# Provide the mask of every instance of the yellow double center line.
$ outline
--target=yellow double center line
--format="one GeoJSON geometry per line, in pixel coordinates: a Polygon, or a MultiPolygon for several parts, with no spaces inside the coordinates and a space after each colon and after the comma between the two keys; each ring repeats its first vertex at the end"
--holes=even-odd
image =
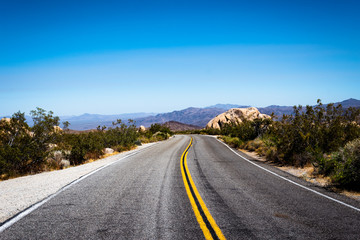
{"type": "Polygon", "coordinates": [[[193,181],[187,166],[187,157],[188,151],[192,144],[193,139],[191,138],[190,142],[186,149],[183,153],[181,157],[180,166],[183,179],[184,185],[195,215],[198,222],[201,228],[206,239],[226,239],[222,233],[220,229],[211,215],[200,195],[193,181]]]}

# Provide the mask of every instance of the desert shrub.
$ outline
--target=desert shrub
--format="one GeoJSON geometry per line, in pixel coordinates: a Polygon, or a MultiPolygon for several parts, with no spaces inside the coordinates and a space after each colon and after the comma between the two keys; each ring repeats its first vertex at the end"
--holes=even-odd
{"type": "Polygon", "coordinates": [[[244,120],[241,122],[233,122],[228,124],[224,124],[221,128],[222,139],[228,144],[232,147],[238,148],[242,148],[251,151],[255,151],[261,155],[266,155],[268,147],[264,140],[263,140],[267,133],[270,125],[273,121],[270,119],[255,119],[254,121],[244,120]]]}
{"type": "Polygon", "coordinates": [[[113,128],[108,129],[104,134],[105,142],[106,147],[120,146],[130,147],[134,145],[139,135],[137,131],[137,129],[133,121],[134,120],[129,120],[127,125],[120,120],[115,121],[117,122],[113,122],[113,128]]]}
{"type": "Polygon", "coordinates": [[[338,152],[334,152],[333,154],[327,155],[324,154],[324,156],[318,159],[314,164],[317,169],[318,173],[327,176],[331,175],[336,167],[337,163],[337,159],[339,159],[339,156],[336,156],[340,153],[338,152]]]}
{"type": "Polygon", "coordinates": [[[223,136],[220,138],[227,144],[231,147],[236,148],[238,148],[242,146],[243,144],[243,140],[242,142],[239,138],[235,137],[223,136]]]}
{"type": "Polygon", "coordinates": [[[99,127],[97,131],[85,133],[77,134],[71,134],[65,133],[63,139],[63,148],[67,149],[71,151],[69,158],[73,165],[81,164],[87,160],[92,159],[98,158],[103,155],[103,149],[108,147],[113,149],[119,152],[131,149],[135,144],[138,138],[137,128],[132,120],[129,120],[128,124],[124,124],[121,120],[117,120],[117,121],[113,123],[113,127],[108,129],[99,127]]]}
{"type": "Polygon", "coordinates": [[[240,139],[242,141],[246,141],[253,140],[256,138],[261,136],[266,133],[271,122],[271,120],[269,119],[254,119],[253,121],[245,120],[239,123],[240,122],[234,122],[226,124],[223,125],[221,129],[221,134],[224,135],[232,137],[236,137],[240,139]]]}
{"type": "Polygon", "coordinates": [[[220,129],[208,128],[209,129],[202,130],[201,129],[200,134],[217,135],[221,135],[219,134],[226,135],[226,134],[221,133],[221,130],[220,129]]]}
{"type": "Polygon", "coordinates": [[[59,139],[59,130],[55,127],[59,127],[59,117],[53,115],[52,110],[47,113],[44,109],[38,108],[35,110],[31,111],[31,115],[34,123],[31,128],[32,136],[32,143],[36,149],[35,154],[32,158],[32,164],[37,165],[43,163],[50,153],[49,148],[49,144],[56,144],[59,139]]]}
{"type": "Polygon", "coordinates": [[[143,134],[141,134],[138,139],[139,142],[140,140],[140,143],[144,144],[152,142],[150,140],[150,139],[143,134]]]}
{"type": "Polygon", "coordinates": [[[340,151],[333,153],[328,161],[329,167],[334,169],[331,174],[331,178],[334,183],[344,187],[351,188],[359,190],[360,188],[360,138],[350,142],[345,145],[345,147],[340,149],[340,151]]]}
{"type": "Polygon", "coordinates": [[[155,123],[150,126],[149,130],[148,130],[150,134],[154,134],[158,132],[166,133],[171,135],[172,133],[170,129],[170,128],[160,124],[155,123]]]}
{"type": "Polygon", "coordinates": [[[262,139],[258,138],[256,138],[256,139],[248,141],[244,146],[244,149],[251,151],[256,151],[260,150],[265,147],[265,144],[262,139]]]}
{"type": "Polygon", "coordinates": [[[304,109],[300,106],[294,106],[294,115],[284,115],[281,121],[274,122],[269,129],[268,135],[276,148],[278,158],[281,162],[294,165],[303,165],[312,162],[317,162],[321,165],[323,160],[322,155],[330,153],[337,150],[348,142],[360,136],[360,129],[356,122],[359,116],[359,110],[352,108],[344,110],[341,105],[328,104],[325,108],[319,99],[316,107],[308,106],[304,109]]]}
{"type": "Polygon", "coordinates": [[[74,165],[82,164],[85,160],[85,157],[89,150],[85,142],[85,138],[86,139],[88,134],[66,134],[64,138],[65,142],[65,144],[69,147],[70,153],[69,159],[71,164],[74,165]]]}
{"type": "Polygon", "coordinates": [[[0,121],[0,132],[1,136],[0,151],[0,161],[1,167],[0,171],[1,175],[5,174],[8,175],[12,175],[19,174],[27,172],[29,168],[29,164],[31,160],[31,156],[34,152],[33,146],[30,134],[30,128],[26,122],[25,118],[25,114],[18,112],[13,115],[9,122],[4,120],[0,121]]]}
{"type": "Polygon", "coordinates": [[[167,139],[171,136],[170,135],[169,133],[159,131],[159,132],[154,133],[152,136],[152,138],[156,140],[157,141],[162,141],[167,139]]]}
{"type": "Polygon", "coordinates": [[[280,162],[280,161],[276,147],[272,146],[271,146],[266,149],[265,156],[268,161],[275,162],[280,162]]]}
{"type": "Polygon", "coordinates": [[[155,123],[157,124],[152,124],[145,132],[141,132],[139,136],[138,135],[139,140],[143,143],[159,141],[165,140],[167,139],[174,134],[170,129],[169,127],[159,124],[155,123]]]}

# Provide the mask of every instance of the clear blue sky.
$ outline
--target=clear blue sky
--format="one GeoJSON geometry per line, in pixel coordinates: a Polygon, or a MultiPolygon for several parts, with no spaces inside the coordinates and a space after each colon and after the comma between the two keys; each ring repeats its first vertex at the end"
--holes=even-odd
{"type": "Polygon", "coordinates": [[[233,1],[90,1],[30,1],[4,0],[0,5],[0,116],[10,115],[19,110],[26,113],[38,107],[54,111],[56,115],[78,115],[85,113],[112,114],[134,112],[165,112],[191,107],[202,107],[218,103],[230,103],[255,106],[309,104],[315,104],[318,97],[325,102],[337,102],[352,97],[360,100],[360,1],[335,0],[233,1]]]}

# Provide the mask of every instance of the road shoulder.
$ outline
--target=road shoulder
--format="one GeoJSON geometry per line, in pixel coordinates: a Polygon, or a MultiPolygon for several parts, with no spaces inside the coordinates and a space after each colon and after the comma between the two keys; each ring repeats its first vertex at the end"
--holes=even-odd
{"type": "Polygon", "coordinates": [[[53,194],[60,190],[64,187],[82,177],[102,167],[125,158],[129,155],[137,152],[152,146],[157,143],[148,143],[130,151],[124,152],[88,163],[61,170],[40,173],[38,174],[25,176],[7,180],[0,182],[0,222],[2,223],[31,206],[53,194]]]}

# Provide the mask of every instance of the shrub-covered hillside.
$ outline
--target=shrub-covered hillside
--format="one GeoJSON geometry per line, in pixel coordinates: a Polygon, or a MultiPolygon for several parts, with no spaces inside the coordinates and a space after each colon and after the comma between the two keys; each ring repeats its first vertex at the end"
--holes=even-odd
{"type": "Polygon", "coordinates": [[[5,179],[12,177],[54,169],[59,169],[67,165],[76,165],[81,164],[91,159],[95,159],[99,158],[105,154],[105,148],[111,148],[118,152],[131,149],[138,144],[167,139],[172,134],[169,128],[154,123],[148,130],[139,131],[132,120],[126,124],[119,120],[113,122],[113,126],[109,128],[99,126],[96,130],[88,132],[72,133],[68,130],[69,124],[68,122],[63,123],[64,129],[59,128],[59,117],[53,115],[53,112],[38,108],[30,113],[34,123],[32,127],[27,124],[24,113],[17,112],[10,118],[0,120],[0,179],[5,179]]]}

